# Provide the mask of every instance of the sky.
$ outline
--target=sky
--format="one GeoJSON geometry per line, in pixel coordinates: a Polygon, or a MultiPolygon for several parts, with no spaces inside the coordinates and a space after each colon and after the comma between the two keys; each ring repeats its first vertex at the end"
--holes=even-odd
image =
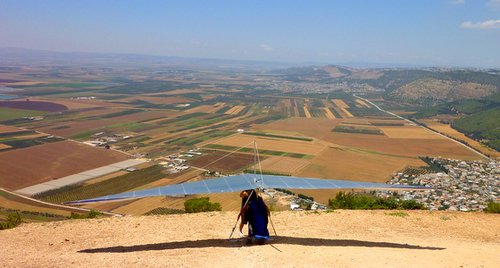
{"type": "Polygon", "coordinates": [[[115,0],[102,1],[0,0],[0,47],[17,47],[68,52],[90,52],[121,53],[208,58],[305,63],[343,64],[368,63],[426,66],[483,67],[500,67],[500,0],[333,0],[329,1],[255,0],[240,1],[236,0],[162,1],[149,0],[145,1],[115,0]]]}

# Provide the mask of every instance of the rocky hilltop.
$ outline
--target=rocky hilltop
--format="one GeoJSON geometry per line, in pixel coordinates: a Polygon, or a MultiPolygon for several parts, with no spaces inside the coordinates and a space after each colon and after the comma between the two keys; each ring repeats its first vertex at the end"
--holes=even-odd
{"type": "Polygon", "coordinates": [[[500,216],[492,214],[415,211],[337,211],[329,213],[285,212],[274,213],[272,219],[278,235],[269,244],[261,246],[246,246],[241,239],[227,240],[236,219],[236,212],[189,214],[165,216],[119,217],[31,224],[24,224],[14,229],[0,231],[0,252],[3,267],[129,267],[133,266],[150,267],[496,267],[500,261],[500,216]]]}

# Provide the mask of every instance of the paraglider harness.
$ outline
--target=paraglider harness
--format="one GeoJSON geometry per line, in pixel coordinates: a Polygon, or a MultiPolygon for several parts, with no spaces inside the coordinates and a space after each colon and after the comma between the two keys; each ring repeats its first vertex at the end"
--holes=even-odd
{"type": "Polygon", "coordinates": [[[238,222],[241,218],[243,224],[248,223],[249,232],[248,233],[247,242],[255,242],[258,244],[264,244],[269,238],[269,232],[267,227],[268,223],[268,219],[270,221],[276,236],[276,232],[274,228],[274,224],[272,222],[270,213],[268,208],[264,202],[261,196],[258,195],[255,189],[250,190],[245,191],[250,192],[246,198],[246,200],[242,198],[242,206],[236,222],[233,228],[229,239],[231,239],[238,222]]]}

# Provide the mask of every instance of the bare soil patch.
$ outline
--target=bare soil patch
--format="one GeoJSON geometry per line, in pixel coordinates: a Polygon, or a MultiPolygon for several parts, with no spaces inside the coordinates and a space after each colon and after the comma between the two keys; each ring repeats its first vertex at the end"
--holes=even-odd
{"type": "Polygon", "coordinates": [[[88,170],[125,160],[129,158],[127,155],[114,151],[97,148],[70,141],[62,141],[53,143],[44,144],[23,149],[18,149],[0,153],[0,187],[10,190],[18,189],[88,170]]]}

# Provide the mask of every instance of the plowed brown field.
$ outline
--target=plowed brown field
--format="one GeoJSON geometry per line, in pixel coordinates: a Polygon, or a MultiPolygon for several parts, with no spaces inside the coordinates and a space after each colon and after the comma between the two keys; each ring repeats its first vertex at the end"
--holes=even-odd
{"type": "MultiPolygon", "coordinates": [[[[311,142],[306,141],[278,139],[252,136],[248,135],[235,135],[213,142],[216,144],[226,145],[238,147],[244,146],[245,144],[249,144],[256,140],[259,150],[268,150],[286,152],[304,154],[313,155],[317,155],[327,147],[323,144],[315,141],[311,142]]],[[[246,147],[250,147],[250,145],[246,147]]]]}
{"type": "Polygon", "coordinates": [[[53,143],[44,144],[22,149],[13,150],[5,152],[0,152],[0,186],[8,190],[14,190],[66,176],[128,159],[127,155],[114,151],[97,148],[70,141],[62,141],[53,143]]]}
{"type": "Polygon", "coordinates": [[[246,154],[234,153],[230,155],[226,152],[213,151],[194,159],[189,161],[188,164],[199,168],[208,169],[214,171],[222,172],[226,173],[229,172],[233,172],[244,168],[253,163],[253,155],[246,154]]]}

